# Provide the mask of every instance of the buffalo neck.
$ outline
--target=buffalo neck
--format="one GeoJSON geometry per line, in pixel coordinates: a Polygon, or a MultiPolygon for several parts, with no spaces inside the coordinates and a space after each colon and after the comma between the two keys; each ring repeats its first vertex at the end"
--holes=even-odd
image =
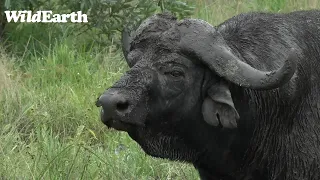
{"type": "Polygon", "coordinates": [[[286,87],[279,88],[267,91],[258,91],[234,87],[230,88],[232,95],[239,98],[234,98],[234,102],[237,109],[241,113],[238,127],[240,132],[250,131],[244,134],[251,140],[237,143],[244,143],[248,148],[243,156],[244,162],[242,169],[246,170],[242,174],[251,174],[255,171],[259,171],[271,179],[290,179],[295,178],[295,172],[304,172],[305,176],[297,178],[302,179],[307,177],[316,176],[316,174],[308,174],[308,172],[318,172],[316,169],[320,167],[319,161],[320,153],[318,150],[319,143],[316,137],[319,132],[319,127],[315,126],[316,122],[310,122],[316,118],[316,114],[305,108],[313,104],[307,104],[309,93],[300,93],[294,97],[288,96],[284,92],[286,87]]]}

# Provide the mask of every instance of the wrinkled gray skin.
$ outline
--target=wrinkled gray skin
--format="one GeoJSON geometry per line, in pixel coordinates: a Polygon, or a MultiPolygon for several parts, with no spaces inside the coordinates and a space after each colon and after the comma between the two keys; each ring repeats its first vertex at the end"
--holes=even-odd
{"type": "Polygon", "coordinates": [[[202,179],[245,179],[264,180],[268,179],[285,180],[320,180],[320,19],[320,11],[301,11],[287,14],[275,14],[253,13],[237,15],[215,28],[202,20],[188,19],[179,21],[167,14],[154,15],[148,19],[129,37],[125,32],[123,37],[125,57],[131,69],[98,99],[97,105],[102,106],[101,119],[107,126],[126,132],[151,156],[192,163],[197,169],[202,179]]]}

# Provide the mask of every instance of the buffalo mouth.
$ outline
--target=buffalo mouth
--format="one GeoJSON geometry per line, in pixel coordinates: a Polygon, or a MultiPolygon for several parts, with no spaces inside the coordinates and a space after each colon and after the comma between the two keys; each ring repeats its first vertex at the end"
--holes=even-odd
{"type": "Polygon", "coordinates": [[[112,128],[119,131],[123,131],[127,132],[131,131],[140,126],[144,126],[141,124],[139,124],[132,122],[125,121],[120,118],[122,117],[117,116],[107,117],[105,114],[103,109],[101,109],[100,114],[101,121],[109,128],[112,128]]]}

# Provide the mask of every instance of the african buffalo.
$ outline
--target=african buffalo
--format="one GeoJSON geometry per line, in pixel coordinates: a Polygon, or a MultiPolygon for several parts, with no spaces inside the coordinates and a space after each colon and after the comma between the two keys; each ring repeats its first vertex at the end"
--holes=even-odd
{"type": "Polygon", "coordinates": [[[101,117],[103,123],[118,130],[125,131],[138,143],[148,155],[192,163],[199,172],[201,179],[222,179],[226,180],[243,179],[264,180],[268,179],[281,180],[320,180],[320,10],[273,14],[269,13],[247,13],[236,16],[215,27],[202,20],[196,19],[179,20],[167,13],[153,15],[146,20],[133,32],[123,34],[123,48],[125,57],[130,69],[110,88],[97,99],[97,106],[102,106],[101,117]]]}

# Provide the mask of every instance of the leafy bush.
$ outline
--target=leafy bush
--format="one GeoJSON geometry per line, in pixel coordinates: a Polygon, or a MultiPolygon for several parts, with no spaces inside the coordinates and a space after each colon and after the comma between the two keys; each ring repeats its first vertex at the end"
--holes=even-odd
{"type": "MultiPolygon", "coordinates": [[[[68,35],[79,35],[85,33],[90,33],[95,40],[101,44],[106,45],[117,44],[119,41],[119,34],[123,29],[125,27],[132,28],[137,26],[144,19],[154,13],[162,11],[169,11],[176,15],[179,18],[190,16],[192,13],[194,8],[181,1],[175,0],[89,0],[57,0],[53,1],[41,0],[6,0],[0,3],[0,7],[3,13],[4,9],[13,10],[27,9],[32,11],[52,9],[54,13],[68,13],[81,10],[84,13],[88,15],[88,23],[76,24],[65,24],[61,26],[68,26],[70,30],[68,35]]],[[[4,15],[2,14],[0,17],[4,20],[4,15]]]]}

